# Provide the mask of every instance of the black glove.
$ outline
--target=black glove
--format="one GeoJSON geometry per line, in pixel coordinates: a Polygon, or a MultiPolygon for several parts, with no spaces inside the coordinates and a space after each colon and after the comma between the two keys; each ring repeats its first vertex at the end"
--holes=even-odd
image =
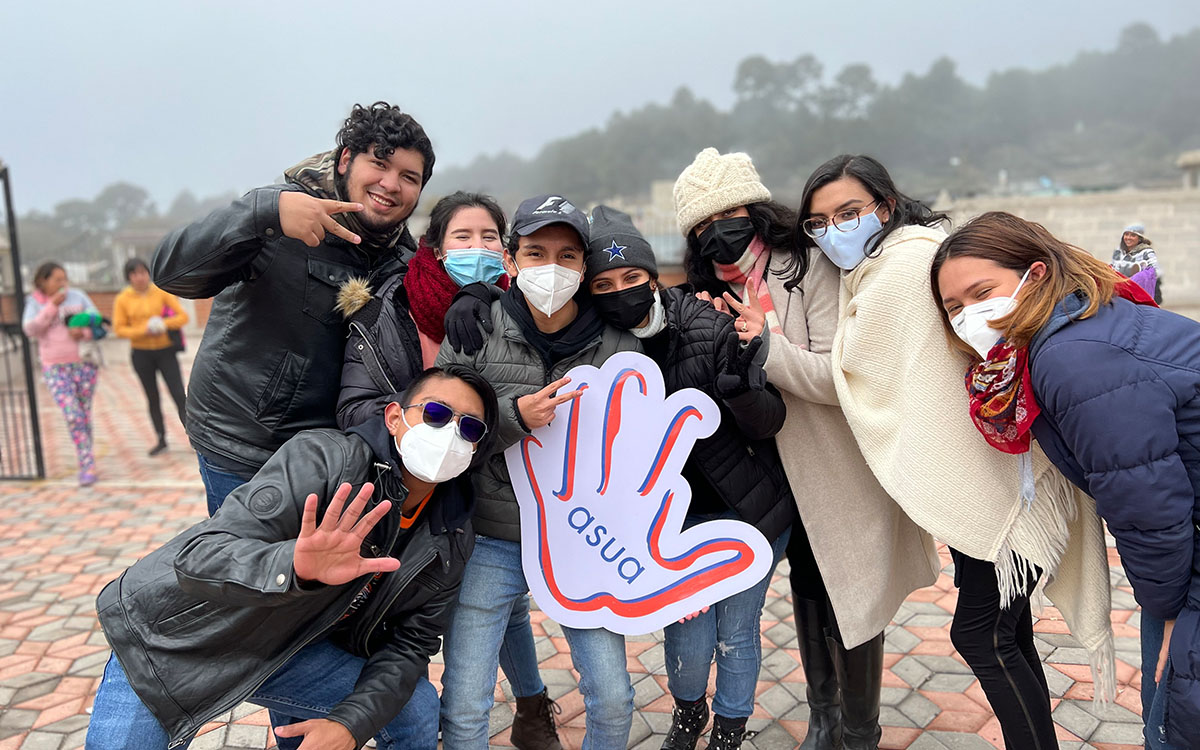
{"type": "Polygon", "coordinates": [[[486,334],[492,333],[491,304],[498,295],[498,289],[482,282],[477,282],[463,287],[456,294],[444,318],[446,337],[455,351],[471,355],[482,348],[486,334]]]}
{"type": "Polygon", "coordinates": [[[755,390],[760,391],[765,388],[766,376],[762,368],[753,362],[755,356],[763,344],[761,337],[755,337],[743,348],[736,332],[730,331],[725,338],[726,354],[724,369],[717,375],[713,387],[720,398],[727,399],[755,390]]]}

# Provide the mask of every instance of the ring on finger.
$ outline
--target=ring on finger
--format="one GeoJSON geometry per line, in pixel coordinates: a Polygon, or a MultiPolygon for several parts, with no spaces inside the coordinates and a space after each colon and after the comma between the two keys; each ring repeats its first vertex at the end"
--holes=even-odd
{"type": "Polygon", "coordinates": [[[742,326],[741,330],[743,333],[748,332],[748,322],[743,320],[742,322],[742,326]]]}

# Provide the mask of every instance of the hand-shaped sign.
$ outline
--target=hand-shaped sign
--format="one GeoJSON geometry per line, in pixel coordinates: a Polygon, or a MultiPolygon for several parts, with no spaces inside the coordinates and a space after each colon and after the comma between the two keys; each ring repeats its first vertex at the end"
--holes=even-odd
{"type": "Polygon", "coordinates": [[[695,441],[714,433],[721,416],[717,405],[703,392],[687,388],[666,396],[661,372],[651,359],[631,351],[609,357],[601,369],[580,365],[566,374],[584,394],[559,406],[552,421],[506,450],[507,464],[520,507],[523,567],[527,581],[540,607],[561,624],[579,628],[603,627],[625,635],[651,632],[715,602],[751,587],[769,572],[772,561],[771,545],[753,526],[736,520],[714,520],[681,530],[691,498],[691,489],[680,473],[695,441]]]}

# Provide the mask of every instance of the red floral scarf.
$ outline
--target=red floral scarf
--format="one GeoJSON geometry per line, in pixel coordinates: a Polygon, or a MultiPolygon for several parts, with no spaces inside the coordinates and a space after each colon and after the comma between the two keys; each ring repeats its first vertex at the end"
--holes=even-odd
{"type": "MultiPolygon", "coordinates": [[[[988,443],[1000,451],[1011,454],[1022,454],[1030,451],[1032,436],[1030,430],[1040,411],[1033,394],[1028,359],[1028,347],[1014,349],[1002,339],[991,349],[987,359],[967,370],[965,382],[969,398],[971,419],[988,443]]],[[[1152,299],[1140,286],[1123,277],[1115,285],[1114,293],[1135,303],[1157,306],[1152,299]]]]}

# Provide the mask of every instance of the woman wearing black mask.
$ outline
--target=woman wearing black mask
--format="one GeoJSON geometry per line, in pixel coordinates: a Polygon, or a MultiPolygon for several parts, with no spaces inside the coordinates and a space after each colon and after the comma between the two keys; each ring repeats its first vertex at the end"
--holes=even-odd
{"type": "MultiPolygon", "coordinates": [[[[773,545],[776,562],[783,556],[796,509],[773,438],[786,417],[780,393],[767,383],[759,361],[763,341],[757,338],[742,346],[730,316],[721,314],[686,288],[663,289],[652,250],[625,213],[601,205],[593,211],[586,278],[595,310],[612,326],[631,331],[661,368],[668,393],[691,387],[705,392],[720,406],[723,421],[711,437],[697,442],[682,472],[693,492],[685,526],[719,518],[739,519],[757,527],[773,545]]],[[[771,573],[753,587],[665,628],[665,651],[669,688],[676,701],[672,727],[663,748],[692,750],[710,717],[705,693],[712,662],[717,661],[717,684],[713,701],[714,725],[708,748],[739,748],[747,720],[753,710],[761,656],[759,621],[771,573]]]]}
{"type": "Polygon", "coordinates": [[[839,270],[818,251],[796,247],[794,212],[772,200],[746,153],[721,154],[712,148],[703,150],[676,180],[674,194],[679,228],[688,243],[684,263],[690,281],[720,310],[729,311],[742,342],[764,338],[766,380],[780,390],[788,415],[776,439],[799,513],[787,551],[799,649],[806,678],[810,722],[801,750],[872,750],[878,747],[884,630],[909,592],[935,582],[939,566],[932,540],[899,509],[871,474],[840,407],[833,379],[831,350],[838,319],[839,270]]]}

